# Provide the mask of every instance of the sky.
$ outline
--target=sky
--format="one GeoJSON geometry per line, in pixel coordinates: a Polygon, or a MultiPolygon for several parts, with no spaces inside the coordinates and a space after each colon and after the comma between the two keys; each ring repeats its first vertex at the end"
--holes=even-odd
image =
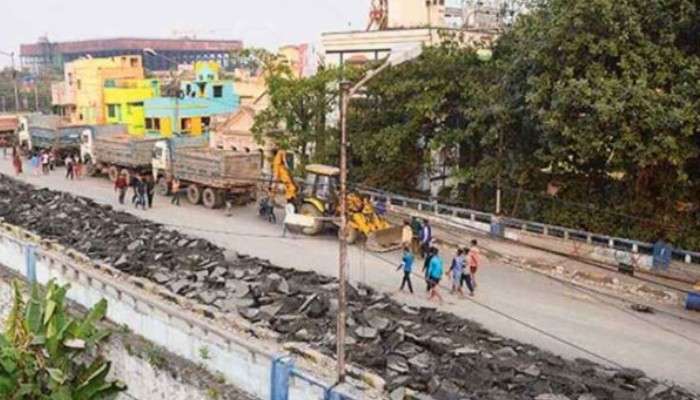
{"type": "MultiPolygon", "coordinates": [[[[0,0],[0,51],[19,53],[19,44],[24,43],[35,43],[40,36],[47,35],[50,41],[56,41],[116,37],[140,37],[169,38],[186,35],[201,38],[236,39],[243,40],[245,46],[265,47],[275,49],[281,45],[319,42],[321,32],[366,28],[370,0],[148,0],[0,0]]],[[[0,65],[9,65],[10,58],[0,55],[0,65]]]]}

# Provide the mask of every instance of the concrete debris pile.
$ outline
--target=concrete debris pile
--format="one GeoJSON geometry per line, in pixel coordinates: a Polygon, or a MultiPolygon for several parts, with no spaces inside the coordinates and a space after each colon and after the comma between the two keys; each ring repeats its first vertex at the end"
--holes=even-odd
{"type": "MultiPolygon", "coordinates": [[[[278,268],[266,261],[241,255],[227,259],[222,249],[204,240],[193,238],[90,200],[47,190],[37,190],[3,176],[0,180],[0,218],[67,246],[133,275],[150,279],[176,293],[227,312],[236,312],[254,323],[277,332],[283,341],[300,341],[313,344],[331,356],[335,350],[336,280],[313,273],[278,268]]],[[[568,361],[544,351],[493,334],[474,323],[434,309],[417,309],[399,305],[385,295],[366,287],[349,287],[349,312],[347,345],[350,362],[376,372],[386,380],[391,399],[413,398],[411,393],[423,393],[415,398],[454,399],[534,399],[538,400],[647,399],[671,400],[696,398],[682,388],[663,384],[648,378],[641,371],[629,369],[610,369],[582,359],[568,361]]]]}

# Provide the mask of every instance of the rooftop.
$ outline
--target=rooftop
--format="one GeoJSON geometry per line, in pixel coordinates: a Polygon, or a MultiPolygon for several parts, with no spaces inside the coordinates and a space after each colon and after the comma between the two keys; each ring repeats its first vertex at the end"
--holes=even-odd
{"type": "Polygon", "coordinates": [[[78,53],[107,51],[116,49],[121,50],[131,50],[141,52],[145,48],[150,48],[159,51],[209,51],[216,52],[241,50],[243,46],[242,41],[238,40],[194,39],[187,38],[165,39],[141,38],[106,38],[104,39],[96,39],[73,41],[57,42],[41,41],[31,44],[21,44],[20,49],[20,56],[39,56],[44,54],[47,48],[60,53],[78,53]]]}

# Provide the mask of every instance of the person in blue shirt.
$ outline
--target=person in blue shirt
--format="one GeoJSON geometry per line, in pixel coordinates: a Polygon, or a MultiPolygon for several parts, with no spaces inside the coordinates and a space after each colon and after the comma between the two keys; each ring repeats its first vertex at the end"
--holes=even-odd
{"type": "Polygon", "coordinates": [[[435,249],[428,268],[428,283],[430,287],[430,292],[428,300],[437,299],[441,305],[443,303],[443,299],[438,290],[440,281],[442,277],[443,273],[443,261],[439,255],[439,251],[435,249]]]}
{"type": "Polygon", "coordinates": [[[414,292],[412,286],[411,279],[410,279],[415,258],[409,247],[405,246],[403,251],[402,260],[397,270],[402,269],[404,274],[402,282],[400,287],[400,291],[403,291],[405,286],[407,285],[410,292],[412,295],[414,292]]]}
{"type": "Polygon", "coordinates": [[[453,259],[449,270],[452,281],[451,294],[455,294],[459,293],[462,297],[464,294],[462,288],[461,281],[464,269],[465,263],[465,259],[464,254],[462,249],[458,249],[456,256],[453,259]]]}

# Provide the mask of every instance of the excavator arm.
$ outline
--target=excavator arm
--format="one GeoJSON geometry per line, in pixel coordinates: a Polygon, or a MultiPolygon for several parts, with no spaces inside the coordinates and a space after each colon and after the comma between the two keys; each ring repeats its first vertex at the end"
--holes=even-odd
{"type": "Polygon", "coordinates": [[[286,162],[286,151],[282,150],[278,150],[273,160],[273,176],[275,181],[281,183],[284,187],[285,199],[289,202],[293,202],[297,197],[299,190],[290,172],[286,162]]]}

